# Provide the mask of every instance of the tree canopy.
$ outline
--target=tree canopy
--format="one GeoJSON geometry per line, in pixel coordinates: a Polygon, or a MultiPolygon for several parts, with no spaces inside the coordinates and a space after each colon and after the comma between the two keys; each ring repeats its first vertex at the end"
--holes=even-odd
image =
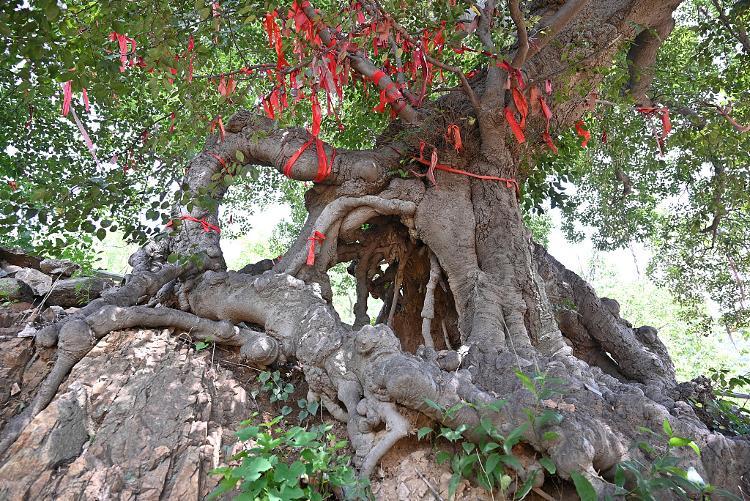
{"type": "MultiPolygon", "coordinates": [[[[449,93],[486,66],[509,60],[518,33],[513,9],[500,8],[497,27],[492,33],[496,53],[488,53],[477,35],[473,4],[455,1],[315,2],[272,3],[247,1],[69,2],[44,1],[6,2],[0,15],[0,92],[4,106],[0,110],[0,223],[5,229],[1,240],[56,256],[89,249],[93,238],[103,239],[108,232],[121,230],[129,241],[143,243],[163,230],[187,160],[200,150],[207,134],[220,133],[232,112],[244,107],[280,122],[318,128],[324,140],[340,148],[370,148],[393,114],[392,92],[379,92],[372,82],[350,70],[351,61],[338,59],[309,27],[308,9],[361,51],[403,91],[404,105],[449,93]],[[66,88],[72,100],[65,116],[66,88]]],[[[750,44],[745,27],[750,23],[750,3],[744,0],[688,0],[677,11],[676,26],[660,48],[656,65],[641,76],[649,92],[630,82],[626,47],[602,72],[605,83],[597,90],[582,84],[575,91],[588,98],[590,112],[573,128],[554,115],[550,121],[551,146],[542,143],[523,150],[521,201],[530,216],[558,206],[563,211],[566,232],[572,239],[590,237],[599,249],[614,249],[634,241],[647,243],[655,253],[650,272],[686,305],[700,305],[708,298],[717,303],[724,322],[732,329],[748,326],[750,315],[745,279],[750,269],[749,225],[750,155],[750,44]]],[[[222,181],[233,186],[225,203],[240,208],[294,192],[300,201],[300,188],[276,173],[252,166],[231,165],[222,181]]],[[[539,19],[526,15],[531,48],[546,41],[539,19]]],[[[222,224],[243,231],[241,210],[227,210],[222,224]]],[[[572,49],[567,71],[573,75],[584,57],[572,49]]],[[[562,103],[572,96],[555,88],[546,99],[562,103]]]]}

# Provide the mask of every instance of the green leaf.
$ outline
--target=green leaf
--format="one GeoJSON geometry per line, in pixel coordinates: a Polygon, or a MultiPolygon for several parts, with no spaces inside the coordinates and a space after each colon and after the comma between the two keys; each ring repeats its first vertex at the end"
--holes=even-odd
{"type": "Polygon", "coordinates": [[[264,457],[252,457],[244,460],[242,465],[234,469],[234,475],[247,480],[255,480],[260,477],[263,472],[270,470],[273,466],[271,462],[264,457]]]}
{"type": "Polygon", "coordinates": [[[418,430],[417,434],[418,440],[422,439],[433,431],[433,429],[429,427],[423,427],[418,430]]]}
{"type": "Polygon", "coordinates": [[[550,458],[546,457],[541,457],[538,462],[551,474],[554,474],[556,471],[556,466],[555,464],[550,458]]]}
{"type": "Polygon", "coordinates": [[[520,489],[515,493],[514,498],[516,500],[521,500],[525,498],[529,493],[533,487],[536,472],[539,470],[535,470],[535,471],[531,473],[524,483],[522,485],[520,489]]]}
{"type": "Polygon", "coordinates": [[[560,436],[557,432],[548,431],[544,433],[542,437],[544,441],[552,441],[556,440],[560,436]]]}
{"type": "Polygon", "coordinates": [[[512,481],[512,477],[508,475],[503,475],[500,479],[500,487],[502,491],[503,491],[507,490],[510,485],[512,481]]]}
{"type": "Polygon", "coordinates": [[[571,472],[571,479],[573,480],[576,491],[582,501],[597,501],[597,496],[596,492],[594,488],[587,478],[577,472],[571,472]]]}
{"type": "Polygon", "coordinates": [[[523,423],[522,425],[512,430],[507,436],[503,445],[503,448],[506,454],[511,454],[512,447],[518,443],[521,439],[523,435],[528,428],[528,423],[523,423]]]}
{"type": "Polygon", "coordinates": [[[687,446],[691,441],[690,439],[682,437],[674,436],[672,436],[669,440],[668,442],[670,446],[677,447],[687,446]]]}
{"type": "Polygon", "coordinates": [[[514,456],[510,455],[500,455],[500,461],[516,470],[518,472],[522,472],[524,469],[522,464],[518,458],[514,456]]]}
{"type": "Polygon", "coordinates": [[[238,162],[243,163],[245,159],[244,153],[242,151],[238,150],[235,152],[235,156],[238,162]]]}
{"type": "Polygon", "coordinates": [[[625,471],[622,466],[618,464],[616,468],[614,479],[614,482],[616,486],[622,488],[624,485],[626,480],[625,471]]]}
{"type": "Polygon", "coordinates": [[[671,426],[668,420],[666,418],[663,422],[663,429],[666,435],[670,437],[673,435],[673,431],[671,426]]]}
{"type": "Polygon", "coordinates": [[[487,458],[485,462],[485,469],[489,472],[493,472],[500,462],[500,456],[496,453],[491,453],[487,458]]]}
{"type": "Polygon", "coordinates": [[[453,499],[457,490],[459,484],[461,480],[461,476],[458,474],[453,474],[450,480],[449,485],[449,499],[453,499]]]}
{"type": "Polygon", "coordinates": [[[517,377],[524,387],[535,396],[537,395],[536,387],[533,382],[531,378],[519,370],[516,370],[515,373],[517,377]]]}
{"type": "Polygon", "coordinates": [[[451,454],[446,451],[438,451],[436,454],[436,462],[439,464],[443,464],[450,460],[451,456],[451,454]]]}

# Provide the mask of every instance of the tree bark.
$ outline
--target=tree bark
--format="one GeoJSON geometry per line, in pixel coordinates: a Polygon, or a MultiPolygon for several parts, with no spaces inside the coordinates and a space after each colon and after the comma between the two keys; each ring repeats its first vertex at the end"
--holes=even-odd
{"type": "MultiPolygon", "coordinates": [[[[329,177],[309,190],[305,199],[309,216],[298,238],[274,268],[250,267],[257,274],[226,271],[217,234],[193,220],[217,224],[218,206],[224,193],[221,164],[213,155],[232,160],[241,151],[246,163],[271,166],[279,171],[308,136],[300,129],[278,130],[272,121],[241,111],[228,122],[226,139],[210,138],[205,150],[188,164],[183,201],[174,210],[174,231],[132,256],[134,272],[129,282],[66,320],[39,330],[37,344],[59,347],[55,365],[31,405],[0,432],[0,474],[19,476],[17,489],[29,489],[36,481],[23,471],[31,452],[46,447],[53,430],[37,436],[32,431],[56,418],[68,401],[85,402],[84,394],[69,395],[76,378],[76,365],[91,349],[100,350],[109,332],[137,326],[174,327],[238,347],[246,364],[261,366],[295,360],[301,365],[311,392],[335,418],[345,421],[362,475],[369,475],[388,448],[411,432],[406,415],[417,412],[448,426],[475,426],[486,417],[504,434],[526,420],[526,409],[557,408],[564,420],[525,432],[524,440],[539,453],[553,460],[562,479],[581,471],[602,496],[613,492],[614,466],[623,459],[648,459],[631,445],[639,439],[638,426],[658,429],[668,419],[677,435],[694,438],[704,452],[700,458],[677,452],[706,479],[734,492],[750,490],[750,445],[710,432],[687,403],[671,398],[676,384],[672,362],[653,327],[634,328],[620,317],[616,302],[598,297],[591,287],[532,242],[522,222],[517,185],[524,182],[520,167],[541,144],[546,125],[540,112],[530,115],[524,144],[518,144],[505,123],[501,110],[512,103],[505,83],[511,75],[492,64],[469,82],[470,95],[453,93],[393,123],[370,151],[338,151],[329,177]],[[344,325],[330,303],[332,294],[326,270],[347,261],[357,280],[356,326],[344,325]],[[517,371],[563,379],[565,391],[554,401],[539,401],[517,380],[517,371]],[[420,153],[419,140],[427,140],[453,172],[411,164],[415,177],[393,177],[393,171],[420,153]],[[443,138],[448,124],[460,123],[466,147],[455,153],[443,138]],[[374,327],[365,313],[368,293],[382,298],[386,304],[374,327]],[[500,413],[481,407],[499,397],[509,401],[500,413]],[[167,264],[168,254],[199,257],[182,265],[167,264]],[[464,405],[455,415],[437,411],[428,401],[447,407],[464,405]],[[205,209],[195,202],[207,192],[217,203],[205,209]],[[558,433],[557,439],[545,439],[544,430],[558,433]],[[67,376],[69,391],[58,389],[67,376]]],[[[588,106],[588,99],[571,91],[582,85],[593,92],[602,75],[595,70],[609,61],[623,44],[649,29],[668,26],[678,1],[620,1],[591,3],[569,0],[564,3],[531,2],[555,44],[543,39],[517,53],[526,80],[537,84],[551,77],[561,93],[575,97],[552,105],[557,127],[573,124],[588,106]],[[579,60],[574,72],[566,61],[579,60]]],[[[313,180],[317,171],[317,158],[310,147],[289,174],[295,180],[313,180]]],[[[486,2],[478,32],[488,51],[493,50],[489,21],[494,14],[494,2],[486,2]]],[[[51,471],[64,460],[59,458],[40,465],[48,475],[35,492],[56,494],[51,471]]],[[[636,65],[648,67],[655,53],[652,39],[643,34],[649,49],[633,58],[636,65]]],[[[81,425],[76,425],[77,448],[89,442],[81,425]]],[[[532,457],[527,470],[541,469],[532,457]]],[[[85,416],[77,410],[73,422],[85,416]]],[[[361,72],[372,70],[362,61],[361,72]]]]}

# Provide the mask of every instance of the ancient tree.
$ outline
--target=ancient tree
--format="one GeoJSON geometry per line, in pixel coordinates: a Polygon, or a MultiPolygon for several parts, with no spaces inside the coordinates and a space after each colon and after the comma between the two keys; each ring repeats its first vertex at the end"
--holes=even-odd
{"type": "MultiPolygon", "coordinates": [[[[254,108],[213,117],[212,135],[187,164],[167,227],[131,257],[132,272],[121,287],[109,290],[73,315],[39,330],[35,343],[57,347],[56,363],[31,405],[2,431],[0,451],[8,451],[20,431],[48,404],[71,369],[104,335],[129,327],[172,327],[190,331],[192,336],[238,347],[248,364],[264,366],[295,359],[301,365],[312,393],[334,417],[346,423],[361,473],[368,475],[385,452],[409,432],[408,416],[418,412],[446,425],[476,425],[484,417],[505,431],[522,422],[533,397],[520,383],[515,372],[544,373],[565,380],[563,420],[528,430],[523,440],[553,460],[562,478],[581,471],[602,495],[611,492],[615,464],[642,451],[630,449],[640,425],[659,429],[667,418],[678,435],[694,438],[704,453],[688,459],[703,477],[728,490],[748,492],[750,445],[708,430],[681,396],[669,355],[653,327],[636,327],[620,317],[617,302],[599,297],[587,283],[532,241],[522,219],[521,200],[539,157],[557,152],[560,131],[575,130],[577,148],[593,139],[581,117],[596,106],[605,68],[625,63],[629,77],[621,94],[657,125],[660,143],[670,128],[666,103],[649,97],[657,51],[674,26],[673,14],[680,0],[449,2],[434,9],[432,19],[419,19],[375,1],[318,4],[296,0],[291,4],[268,6],[254,25],[269,61],[239,62],[241,69],[193,76],[193,37],[180,57],[170,78],[213,78],[223,96],[232,96],[239,81],[261,81],[266,87],[254,108]],[[308,217],[298,237],[280,259],[228,272],[220,247],[219,206],[235,174],[248,166],[266,166],[296,181],[312,183],[304,198],[308,217]],[[370,149],[341,149],[322,139],[346,119],[349,88],[380,101],[374,111],[391,116],[370,149]],[[345,262],[358,283],[355,325],[343,324],[330,303],[332,294],[327,269],[345,262]],[[369,295],[384,299],[383,310],[375,320],[366,314],[369,295]],[[449,416],[427,402],[447,408],[462,403],[472,404],[449,416]],[[500,412],[481,406],[500,398],[509,401],[500,412]],[[291,112],[305,127],[283,126],[291,112]],[[555,439],[546,439],[541,431],[556,431],[555,439]]],[[[125,72],[148,71],[151,63],[140,56],[150,41],[114,31],[109,58],[125,72]]],[[[240,7],[214,3],[203,19],[219,23],[237,13],[240,7]]]]}

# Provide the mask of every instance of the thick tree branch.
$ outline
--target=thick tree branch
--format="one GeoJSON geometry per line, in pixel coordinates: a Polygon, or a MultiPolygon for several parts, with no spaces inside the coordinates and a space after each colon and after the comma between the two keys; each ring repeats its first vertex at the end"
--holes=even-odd
{"type": "Polygon", "coordinates": [[[517,41],[518,47],[511,64],[516,68],[520,68],[526,60],[529,49],[529,42],[527,30],[523,13],[520,8],[519,0],[509,0],[509,5],[510,15],[517,29],[517,41]]]}
{"type": "Polygon", "coordinates": [[[539,38],[530,42],[530,47],[525,59],[529,59],[540,52],[550,41],[554,39],[557,35],[587,4],[589,0],[567,0],[562,7],[549,17],[541,20],[539,24],[533,30],[534,33],[540,34],[539,38]]]}
{"type": "MultiPolygon", "coordinates": [[[[335,43],[339,53],[344,52],[350,61],[352,69],[364,77],[370,80],[381,70],[370,61],[360,49],[351,49],[351,45],[347,40],[339,41],[312,6],[308,3],[303,9],[306,15],[317,28],[321,39],[325,45],[330,46],[335,43]]],[[[388,98],[400,118],[409,123],[417,123],[419,119],[416,111],[406,100],[389,77],[385,75],[379,79],[378,86],[381,90],[385,90],[388,98]]]]}
{"type": "Polygon", "coordinates": [[[674,21],[671,17],[655,27],[643,30],[635,39],[627,55],[629,79],[625,89],[632,97],[637,104],[650,106],[651,102],[646,94],[654,77],[654,66],[659,48],[674,27],[674,21]]]}

